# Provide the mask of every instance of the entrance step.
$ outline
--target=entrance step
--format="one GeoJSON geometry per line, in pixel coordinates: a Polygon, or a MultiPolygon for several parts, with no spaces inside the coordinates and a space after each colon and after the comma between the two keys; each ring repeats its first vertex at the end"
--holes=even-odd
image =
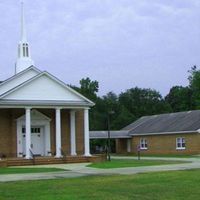
{"type": "MultiPolygon", "coordinates": [[[[90,157],[82,156],[69,156],[60,158],[50,157],[36,157],[33,159],[15,158],[5,159],[4,162],[4,166],[22,166],[35,165],[39,165],[56,164],[74,163],[95,162],[99,162],[103,160],[105,160],[104,156],[98,155],[100,156],[88,156],[90,157]]],[[[1,168],[1,164],[0,166],[1,168]]]]}

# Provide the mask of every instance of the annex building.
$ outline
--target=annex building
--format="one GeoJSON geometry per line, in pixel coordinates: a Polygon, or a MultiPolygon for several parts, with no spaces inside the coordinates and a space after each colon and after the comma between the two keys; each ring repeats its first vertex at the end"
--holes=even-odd
{"type": "MultiPolygon", "coordinates": [[[[168,154],[200,154],[200,110],[195,110],[193,111],[181,112],[148,116],[141,117],[137,120],[119,131],[111,131],[111,138],[116,140],[116,153],[132,153],[137,154],[138,149],[144,154],[151,154],[155,155],[168,154]]],[[[108,135],[107,131],[90,131],[90,139],[107,139],[108,135]]]]}

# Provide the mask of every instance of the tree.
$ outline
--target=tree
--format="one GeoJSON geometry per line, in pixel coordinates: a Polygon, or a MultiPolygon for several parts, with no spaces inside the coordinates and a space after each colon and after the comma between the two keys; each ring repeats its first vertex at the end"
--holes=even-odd
{"type": "Polygon", "coordinates": [[[119,97],[119,102],[121,106],[123,105],[131,114],[137,118],[138,118],[145,115],[150,115],[163,113],[172,111],[171,110],[170,107],[164,100],[160,94],[160,93],[154,90],[148,89],[143,89],[136,87],[134,88],[129,89],[125,92],[120,94],[119,97]]]}
{"type": "Polygon", "coordinates": [[[190,74],[188,78],[189,82],[189,86],[191,90],[192,94],[192,105],[193,109],[200,109],[200,71],[199,69],[198,71],[196,66],[193,66],[189,72],[190,74]]]}
{"type": "Polygon", "coordinates": [[[96,81],[91,81],[90,78],[87,77],[87,78],[84,79],[84,78],[80,80],[80,93],[87,97],[87,98],[91,100],[95,100],[97,97],[97,93],[99,89],[99,83],[95,80],[96,81]]]}
{"type": "Polygon", "coordinates": [[[121,107],[120,105],[119,111],[116,117],[113,121],[112,126],[114,130],[119,130],[123,128],[131,123],[136,120],[136,118],[129,110],[128,111],[126,107],[122,105],[121,107]]]}
{"type": "Polygon", "coordinates": [[[192,90],[188,87],[179,86],[175,86],[171,88],[169,94],[165,97],[166,103],[167,101],[170,105],[174,113],[175,112],[191,110],[192,108],[192,90]]]}

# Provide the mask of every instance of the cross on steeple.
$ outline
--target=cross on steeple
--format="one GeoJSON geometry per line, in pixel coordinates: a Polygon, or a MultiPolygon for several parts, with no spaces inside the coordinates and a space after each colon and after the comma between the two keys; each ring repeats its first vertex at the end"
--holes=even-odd
{"type": "Polygon", "coordinates": [[[22,71],[31,66],[35,64],[31,58],[29,45],[27,41],[26,32],[25,23],[24,8],[24,4],[22,0],[21,5],[21,37],[20,41],[18,45],[18,56],[15,68],[15,74],[20,73],[18,72],[22,71]]]}

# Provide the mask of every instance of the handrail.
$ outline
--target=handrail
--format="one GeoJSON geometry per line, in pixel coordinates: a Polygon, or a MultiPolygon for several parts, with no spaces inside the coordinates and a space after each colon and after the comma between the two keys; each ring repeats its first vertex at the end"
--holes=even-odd
{"type": "Polygon", "coordinates": [[[33,165],[35,165],[35,156],[31,149],[28,150],[30,151],[33,162],[33,165]]]}
{"type": "Polygon", "coordinates": [[[66,153],[64,152],[62,148],[60,148],[61,153],[63,156],[63,160],[66,161],[67,157],[66,153]]]}

